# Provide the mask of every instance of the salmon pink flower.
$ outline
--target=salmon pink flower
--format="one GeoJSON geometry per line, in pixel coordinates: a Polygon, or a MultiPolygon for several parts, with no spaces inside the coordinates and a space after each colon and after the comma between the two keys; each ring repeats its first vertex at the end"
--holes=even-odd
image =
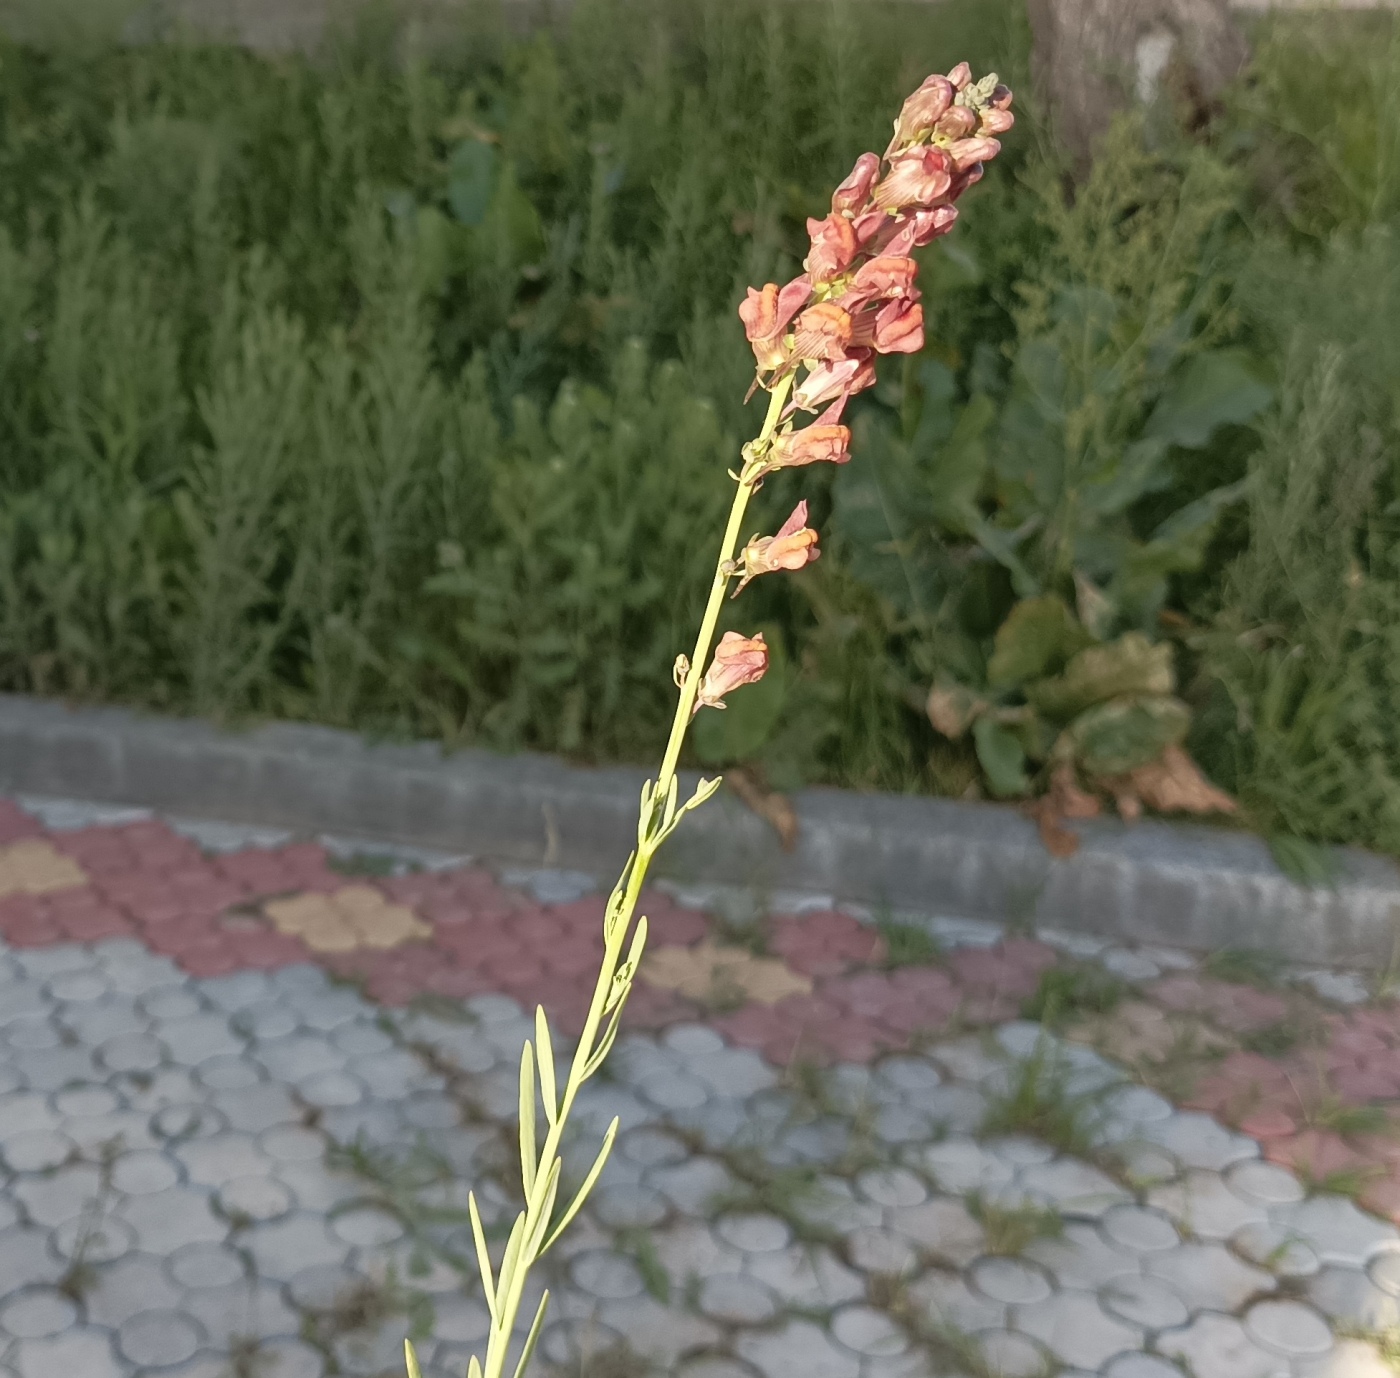
{"type": "Polygon", "coordinates": [[[804,467],[811,464],[825,462],[844,464],[850,460],[851,431],[848,426],[833,423],[825,424],[824,420],[827,415],[839,416],[839,410],[833,408],[813,423],[800,430],[783,431],[775,438],[765,457],[760,472],[764,473],[778,469],[804,467]]]}
{"type": "Polygon", "coordinates": [[[813,283],[825,282],[848,269],[857,254],[859,246],[852,222],[842,214],[834,212],[824,220],[808,219],[807,225],[812,247],[804,263],[813,283]]]}
{"type": "Polygon", "coordinates": [[[914,285],[917,277],[917,265],[914,260],[906,256],[881,255],[865,263],[856,273],[852,282],[852,292],[872,298],[918,297],[918,292],[914,285]]]}
{"type": "Polygon", "coordinates": [[[852,317],[842,306],[832,300],[812,305],[799,316],[794,326],[791,354],[797,359],[837,361],[846,358],[846,351],[852,339],[852,317]]]}
{"type": "Polygon", "coordinates": [[[781,288],[773,283],[766,284],[761,292],[751,287],[747,289],[747,299],[739,306],[739,313],[760,369],[773,369],[785,361],[786,353],[781,344],[781,340],[793,318],[811,297],[811,283],[807,277],[798,277],[781,288]]]}
{"type": "Polygon", "coordinates": [[[748,542],[735,565],[736,570],[742,570],[742,577],[732,596],[737,596],[750,581],[759,575],[780,570],[798,571],[819,558],[818,532],[806,526],[808,503],[802,499],[774,537],[754,537],[748,542]]]}
{"type": "Polygon", "coordinates": [[[872,339],[874,348],[880,353],[918,353],[924,346],[923,311],[920,303],[904,300],[891,300],[875,316],[872,339]]]}
{"type": "Polygon", "coordinates": [[[971,135],[977,130],[979,123],[978,113],[968,106],[960,104],[950,107],[937,123],[933,131],[935,136],[951,142],[971,135]]]}
{"type": "Polygon", "coordinates": [[[817,411],[820,407],[841,397],[847,397],[872,385],[875,380],[873,360],[869,349],[861,349],[838,361],[819,363],[793,391],[788,410],[817,411]]]}
{"type": "Polygon", "coordinates": [[[981,113],[980,132],[989,135],[994,135],[1007,132],[1014,126],[1015,120],[1014,116],[1008,109],[992,108],[981,113]]]}
{"type": "Polygon", "coordinates": [[[931,146],[923,146],[898,155],[891,160],[889,173],[873,188],[872,199],[875,206],[884,210],[931,206],[947,193],[954,169],[952,161],[944,150],[931,146]]]}
{"type": "Polygon", "coordinates": [[[959,91],[964,91],[972,82],[970,65],[965,61],[960,63],[947,74],[947,80],[959,91]]]}
{"type": "Polygon", "coordinates": [[[881,252],[889,256],[904,257],[916,247],[923,247],[941,235],[950,231],[958,216],[958,209],[950,204],[929,210],[919,210],[909,217],[900,221],[891,221],[891,226],[898,226],[894,234],[882,247],[881,252]]]}
{"type": "Polygon", "coordinates": [[[866,152],[859,157],[852,171],[834,192],[831,205],[834,213],[853,214],[864,208],[868,202],[870,190],[880,172],[881,161],[873,152],[866,152]]]}
{"type": "Polygon", "coordinates": [[[894,127],[894,136],[887,150],[886,157],[909,145],[925,139],[952,104],[956,90],[947,78],[940,75],[932,75],[905,101],[894,127]]]}
{"type": "Polygon", "coordinates": [[[953,160],[956,172],[960,174],[965,172],[973,166],[991,160],[1000,152],[1000,143],[994,138],[978,136],[960,139],[949,145],[948,154],[953,160]]]}
{"type": "Polygon", "coordinates": [[[726,631],[716,647],[711,664],[699,686],[692,713],[704,706],[724,709],[724,695],[737,688],[754,683],[763,677],[768,665],[768,650],[762,632],[749,639],[734,631],[726,631]]]}

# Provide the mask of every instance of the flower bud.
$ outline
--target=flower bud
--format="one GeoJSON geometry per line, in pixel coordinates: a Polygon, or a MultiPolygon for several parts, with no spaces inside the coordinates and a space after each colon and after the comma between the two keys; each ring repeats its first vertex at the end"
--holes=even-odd
{"type": "Polygon", "coordinates": [[[979,132],[985,135],[997,135],[1007,132],[1014,126],[1015,117],[1008,109],[990,108],[982,113],[979,132]]]}
{"type": "Polygon", "coordinates": [[[960,63],[947,74],[947,78],[954,88],[961,91],[971,84],[971,70],[969,65],[966,61],[960,63]]]}
{"type": "Polygon", "coordinates": [[[976,164],[981,164],[994,158],[999,154],[1001,146],[996,139],[985,137],[973,137],[959,140],[950,145],[948,152],[953,161],[957,173],[962,174],[976,164]]]}
{"type": "Polygon", "coordinates": [[[947,110],[934,128],[934,134],[950,141],[971,136],[978,126],[978,113],[965,105],[956,105],[947,110]]]}
{"type": "Polygon", "coordinates": [[[942,75],[932,75],[905,101],[894,127],[894,135],[886,155],[912,143],[916,143],[925,138],[950,107],[955,93],[952,84],[942,75]]]}
{"type": "Polygon", "coordinates": [[[822,220],[808,219],[807,226],[813,247],[803,264],[814,283],[826,282],[847,269],[855,258],[858,248],[857,238],[851,221],[842,214],[834,213],[822,220]]]}
{"type": "Polygon", "coordinates": [[[722,709],[724,695],[735,689],[756,682],[763,677],[768,665],[768,650],[762,632],[749,639],[731,630],[724,633],[716,647],[711,664],[699,687],[692,714],[704,705],[722,709]]]}
{"type": "Polygon", "coordinates": [[[832,197],[831,207],[834,213],[853,214],[861,210],[868,201],[870,190],[880,171],[880,160],[874,153],[868,152],[861,155],[850,174],[837,188],[832,197]]]}
{"type": "Polygon", "coordinates": [[[735,590],[734,597],[754,578],[761,574],[782,570],[793,571],[800,570],[820,557],[818,532],[806,526],[808,503],[802,499],[774,537],[753,538],[741,553],[739,565],[743,576],[735,590]]]}

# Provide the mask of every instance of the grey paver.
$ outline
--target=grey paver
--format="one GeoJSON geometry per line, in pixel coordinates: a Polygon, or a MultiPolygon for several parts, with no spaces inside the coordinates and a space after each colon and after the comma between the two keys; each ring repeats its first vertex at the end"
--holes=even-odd
{"type": "Polygon", "coordinates": [[[1100,1302],[1111,1315],[1150,1331],[1155,1331],[1184,1325],[1190,1317],[1189,1308],[1171,1287],[1160,1279],[1149,1277],[1127,1277],[1110,1282],[1100,1293],[1100,1302]]]}
{"type": "Polygon", "coordinates": [[[286,1088],[274,1083],[262,1083],[238,1089],[221,1091],[210,1098],[210,1103],[235,1130],[256,1134],[277,1125],[295,1124],[301,1117],[301,1111],[286,1088]]]}
{"type": "Polygon", "coordinates": [[[152,1310],[160,1311],[178,1309],[185,1293],[170,1277],[160,1259],[146,1254],[130,1254],[95,1271],[91,1285],[83,1294],[83,1305],[89,1320],[115,1329],[137,1315],[152,1310]]]}
{"type": "Polygon", "coordinates": [[[1220,1171],[1235,1163],[1258,1158],[1259,1148],[1253,1140],[1229,1130],[1207,1115],[1194,1112],[1176,1112],[1169,1118],[1144,1125],[1140,1132],[1144,1138],[1167,1150],[1185,1167],[1220,1171]]]}
{"type": "Polygon", "coordinates": [[[860,1276],[842,1263],[824,1246],[793,1245],[781,1251],[750,1256],[744,1270],[794,1306],[825,1309],[864,1295],[865,1285],[860,1276]]]}
{"type": "Polygon", "coordinates": [[[630,1349],[647,1360],[669,1369],[685,1354],[715,1348],[723,1333],[711,1321],[662,1304],[648,1294],[636,1297],[602,1302],[598,1309],[599,1321],[625,1336],[630,1349]]]}
{"type": "Polygon", "coordinates": [[[702,1313],[714,1320],[724,1323],[758,1325],[770,1321],[778,1314],[779,1306],[777,1297],[771,1290],[751,1277],[734,1274],[716,1274],[705,1279],[699,1290],[698,1305],[702,1313]]]}
{"type": "Polygon", "coordinates": [[[1301,1201],[1305,1195],[1304,1189],[1294,1174],[1275,1164],[1260,1161],[1238,1163],[1226,1172],[1226,1179],[1232,1191],[1243,1198],[1267,1206],[1271,1206],[1301,1201]]]}
{"type": "Polygon", "coordinates": [[[177,1161],[165,1152],[147,1150],[121,1154],[111,1165],[111,1183],[116,1190],[129,1195],[144,1195],[167,1190],[180,1180],[181,1169],[177,1161]]]}
{"type": "Polygon", "coordinates": [[[976,1338],[986,1369],[1000,1378],[1037,1378],[1048,1370],[1047,1358],[1043,1348],[1023,1335],[1001,1330],[984,1333],[976,1338]]]}
{"type": "Polygon", "coordinates": [[[1191,1309],[1234,1310],[1255,1294],[1275,1290],[1277,1283],[1271,1274],[1243,1262],[1219,1244],[1193,1244],[1182,1244],[1176,1249],[1143,1257],[1144,1271],[1168,1283],[1191,1309]]]}
{"type": "Polygon", "coordinates": [[[1361,1270],[1342,1266],[1329,1266],[1307,1281],[1306,1292],[1309,1300],[1328,1316],[1349,1326],[1368,1330],[1385,1331],[1400,1325],[1400,1299],[1380,1288],[1361,1270]]]}
{"type": "Polygon", "coordinates": [[[190,1187],[174,1187],[165,1191],[130,1199],[121,1206],[121,1216],[137,1237],[139,1247],[146,1252],[168,1255],[185,1244],[222,1241],[228,1226],[216,1216],[206,1193],[190,1187]]]}
{"type": "Polygon", "coordinates": [[[200,1328],[186,1315],[176,1312],[147,1311],[136,1315],[122,1325],[117,1334],[118,1348],[127,1359],[143,1368],[172,1365],[190,1359],[199,1348],[203,1338],[200,1328]]]}
{"type": "Polygon", "coordinates": [[[287,1213],[297,1203],[292,1192],[278,1180],[267,1176],[250,1176],[231,1179],[219,1189],[217,1196],[219,1210],[232,1221],[266,1221],[275,1219],[287,1213]]]}
{"type": "Polygon", "coordinates": [[[1096,1369],[1114,1355],[1125,1350],[1142,1348],[1143,1330],[1109,1316],[1091,1294],[1065,1291],[1032,1305],[1013,1309],[1012,1320],[1015,1327],[1041,1343],[1064,1363],[1086,1369],[1096,1369]]]}
{"type": "Polygon", "coordinates": [[[43,1339],[20,1341],[11,1362],[19,1378],[51,1378],[57,1374],[81,1374],[83,1378],[128,1378],[127,1370],[114,1353],[108,1333],[88,1328],[71,1330],[59,1336],[43,1339]]]}
{"type": "Polygon", "coordinates": [[[68,1220],[52,1230],[49,1237],[51,1249],[61,1257],[70,1261],[91,1264],[107,1262],[125,1256],[136,1244],[137,1236],[130,1225],[108,1214],[90,1218],[86,1216],[68,1220]]]}
{"type": "Polygon", "coordinates": [[[211,1344],[225,1350],[242,1336],[296,1336],[300,1323],[300,1315],[283,1298],[281,1289],[271,1284],[240,1281],[222,1287],[201,1289],[188,1294],[182,1304],[183,1311],[200,1326],[211,1344]]]}
{"type": "Polygon", "coordinates": [[[639,1296],[646,1288],[639,1269],[629,1258],[614,1252],[600,1250],[583,1253],[570,1262],[570,1277],[575,1284],[591,1295],[603,1299],[615,1299],[639,1296]]]}
{"type": "Polygon", "coordinates": [[[950,1327],[965,1334],[1004,1327],[1008,1308],[983,1295],[972,1291],[960,1274],[944,1270],[932,1270],[908,1286],[908,1296],[920,1309],[920,1313],[935,1326],[950,1327]]]}
{"type": "Polygon", "coordinates": [[[910,1277],[919,1270],[919,1253],[907,1238],[882,1226],[857,1229],[846,1237],[846,1249],[852,1263],[863,1272],[886,1277],[910,1277]]]}
{"type": "Polygon", "coordinates": [[[895,1167],[867,1170],[856,1179],[856,1188],[867,1199],[879,1205],[894,1208],[907,1208],[919,1204],[927,1198],[928,1190],[924,1183],[911,1172],[895,1167]]]}
{"type": "Polygon", "coordinates": [[[982,1228],[958,1199],[940,1196],[898,1213],[894,1223],[899,1232],[930,1254],[964,1266],[982,1252],[984,1237],[982,1228]]]}
{"type": "Polygon", "coordinates": [[[22,1178],[14,1186],[15,1197],[22,1203],[29,1218],[36,1224],[53,1227],[75,1217],[92,1208],[97,1201],[101,1185],[101,1173],[92,1164],[72,1164],[53,1173],[22,1178]]]}
{"type": "Polygon", "coordinates": [[[1050,1282],[1043,1271],[1032,1264],[1011,1258],[987,1258],[978,1261],[971,1269],[970,1278],[977,1290],[993,1301],[1007,1305],[1037,1303],[1049,1297],[1052,1290],[1050,1282]]]}
{"type": "Polygon", "coordinates": [[[1020,1174],[1019,1186],[1026,1195],[1058,1210],[1068,1217],[1097,1218],[1113,1206],[1131,1201],[1131,1197],[1122,1187],[1097,1168],[1073,1159],[1061,1158],[1053,1162],[1029,1167],[1020,1174]]]}
{"type": "Polygon", "coordinates": [[[242,1242],[252,1258],[260,1275],[280,1281],[287,1281],[303,1269],[320,1264],[342,1263],[352,1247],[334,1236],[320,1216],[304,1212],[296,1212],[277,1221],[257,1225],[246,1233],[242,1242]]]}
{"type": "Polygon", "coordinates": [[[1387,1246],[1394,1247],[1400,1240],[1400,1233],[1393,1226],[1363,1212],[1350,1200],[1336,1195],[1318,1195],[1293,1205],[1282,1207],[1274,1218],[1310,1245],[1324,1263],[1332,1263],[1362,1268],[1372,1254],[1387,1246]]]}
{"type": "Polygon", "coordinates": [[[1282,1378],[1288,1371],[1278,1357],[1257,1344],[1234,1317],[1208,1313],[1197,1317],[1189,1326],[1160,1335],[1157,1344],[1164,1354],[1183,1360],[1194,1378],[1282,1378]]]}
{"type": "Polygon", "coordinates": [[[1217,1172],[1189,1172],[1179,1181],[1152,1188],[1147,1195],[1148,1202],[1184,1225],[1187,1231],[1200,1239],[1226,1239],[1247,1225],[1268,1224],[1269,1214],[1265,1207],[1230,1190],[1217,1172]]]}
{"type": "Polygon", "coordinates": [[[1101,1222],[1102,1231],[1110,1241],[1136,1253],[1154,1253],[1176,1247],[1180,1242],[1179,1231],[1164,1213],[1132,1205],[1113,1208],[1105,1214],[1101,1222]]]}
{"type": "Polygon", "coordinates": [[[769,1253],[786,1248],[792,1237],[792,1231],[786,1223],[776,1216],[760,1213],[726,1214],[716,1222],[715,1229],[721,1239],[747,1254],[769,1253]]]}
{"type": "Polygon", "coordinates": [[[778,1330],[743,1334],[735,1342],[736,1353],[769,1378],[857,1378],[860,1366],[858,1358],[839,1345],[822,1329],[809,1321],[790,1321],[778,1330]]]}
{"type": "Polygon", "coordinates": [[[0,1327],[11,1336],[20,1339],[36,1339],[59,1335],[73,1327],[78,1318],[78,1310],[70,1297],[54,1288],[35,1288],[12,1295],[0,1305],[0,1327]]]}
{"type": "Polygon", "coordinates": [[[1232,1248],[1247,1260],[1267,1269],[1280,1277],[1298,1279],[1312,1276],[1319,1272],[1321,1265],[1313,1249],[1281,1225],[1267,1224],[1246,1226],[1235,1234],[1230,1241],[1232,1248]]]}
{"type": "Polygon", "coordinates": [[[1245,1327],[1252,1338],[1269,1349],[1290,1359],[1318,1356],[1329,1352],[1334,1344],[1332,1332],[1323,1317],[1310,1307],[1295,1301],[1282,1300],[1259,1302],[1244,1315],[1245,1327]]]}
{"type": "Polygon", "coordinates": [[[676,1208],[689,1214],[702,1214],[712,1201],[734,1188],[734,1181],[727,1169],[715,1159],[696,1157],[679,1164],[652,1169],[646,1176],[646,1183],[663,1194],[676,1208]]]}
{"type": "Polygon", "coordinates": [[[831,1333],[838,1342],[855,1353],[864,1356],[889,1357],[903,1353],[909,1346],[908,1338],[886,1313],[864,1304],[854,1304],[837,1309],[831,1320],[831,1333]]]}
{"type": "Polygon", "coordinates": [[[207,1187],[217,1187],[238,1177],[266,1175],[273,1162],[260,1148],[254,1136],[246,1133],[225,1132],[174,1145],[171,1154],[180,1161],[190,1182],[207,1187]]]}
{"type": "Polygon", "coordinates": [[[66,1264],[49,1252],[47,1231],[26,1226],[19,1226],[0,1231],[0,1296],[4,1296],[25,1285],[57,1282],[65,1270],[66,1264]]]}

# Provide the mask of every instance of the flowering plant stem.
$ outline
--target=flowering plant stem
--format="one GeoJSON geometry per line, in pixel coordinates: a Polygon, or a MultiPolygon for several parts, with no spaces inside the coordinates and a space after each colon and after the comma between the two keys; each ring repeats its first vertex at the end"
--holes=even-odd
{"type": "MultiPolygon", "coordinates": [[[[468,1200],[481,1275],[491,1321],[484,1366],[473,1355],[467,1378],[502,1378],[530,1269],[578,1212],[604,1166],[619,1125],[614,1117],[597,1158],[566,1211],[551,1231],[561,1166],[559,1148],[571,1108],[583,1084],[594,1074],[610,1050],[646,938],[646,916],[634,926],[632,920],[652,858],[684,814],[710,797],[721,782],[704,780],[684,807],[676,809],[676,770],[729,582],[744,514],[762,475],[751,456],[763,453],[771,442],[792,385],[791,376],[774,386],[762,430],[745,454],[694,651],[680,687],[680,695],[657,781],[644,789],[638,826],[638,842],[608,902],[604,930],[604,952],[588,1013],[561,1094],[557,1092],[552,1044],[543,1008],[537,1008],[535,1044],[526,1043],[522,1052],[520,1091],[520,1150],[526,1205],[513,1226],[498,1275],[494,1276],[474,1194],[468,1200]],[[536,1068],[548,1129],[537,1155],[535,1146],[536,1068]],[[630,931],[632,939],[626,962],[621,957],[630,931]]],[[[549,1298],[544,1292],[514,1373],[519,1378],[530,1362],[549,1298]]],[[[409,1378],[421,1378],[412,1344],[405,1342],[409,1378]]]]}
{"type": "MultiPolygon", "coordinates": [[[[555,1221],[561,1170],[559,1151],[569,1114],[583,1085],[601,1066],[614,1042],[647,939],[647,917],[633,919],[652,858],[685,816],[713,795],[721,781],[701,779],[695,793],[679,808],[677,767],[689,722],[700,707],[723,709],[725,694],[761,679],[769,657],[763,637],[726,632],[710,654],[729,581],[742,572],[739,590],[759,574],[802,568],[819,557],[817,533],[806,527],[807,503],[801,502],[775,537],[752,539],[734,560],[748,502],[768,471],[849,460],[850,429],[839,422],[848,398],[874,384],[876,355],[916,352],[923,347],[923,320],[910,252],[952,229],[958,196],[981,176],[983,163],[1000,149],[992,134],[1011,128],[1010,93],[992,75],[975,84],[965,63],[946,76],[933,75],[905,102],[884,160],[866,152],[833,196],[830,216],[807,222],[812,244],[803,275],[781,288],[775,283],[750,293],[739,309],[769,403],[761,432],[742,452],[743,462],[692,659],[676,660],[677,709],[658,775],[642,789],[636,845],[605,907],[603,958],[586,1018],[561,1093],[544,1009],[536,1009],[534,1040],[523,1046],[520,1069],[519,1144],[525,1206],[514,1222],[497,1272],[493,1267],[474,1193],[467,1200],[490,1323],[485,1362],[471,1357],[467,1378],[502,1378],[530,1270],[577,1214],[603,1169],[619,1126],[614,1117],[597,1156],[569,1204],[555,1221]],[[793,413],[824,408],[816,424],[794,430],[793,413]],[[548,1128],[541,1146],[536,1140],[536,1110],[542,1101],[548,1128]]],[[[513,1374],[524,1375],[540,1333],[549,1296],[542,1295],[513,1374]]],[[[410,1378],[421,1378],[411,1343],[405,1343],[410,1378]]]]}

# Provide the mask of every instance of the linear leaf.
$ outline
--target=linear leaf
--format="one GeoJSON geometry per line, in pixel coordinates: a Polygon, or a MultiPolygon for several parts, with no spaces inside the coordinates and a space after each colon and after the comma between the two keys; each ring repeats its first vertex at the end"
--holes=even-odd
{"type": "Polygon", "coordinates": [[[536,1167],[535,1104],[535,1087],[533,1049],[528,1039],[523,1045],[521,1059],[519,1101],[519,1140],[524,1194],[528,1197],[532,1191],[536,1167]]]}
{"type": "Polygon", "coordinates": [[[619,1119],[614,1117],[605,1135],[601,1149],[588,1174],[566,1212],[539,1251],[542,1256],[554,1243],[581,1208],[601,1173],[608,1157],[619,1127],[619,1119]]]}
{"type": "Polygon", "coordinates": [[[405,1339],[404,1344],[406,1365],[408,1378],[421,1378],[421,1372],[414,1347],[410,1340],[405,1339]]]}
{"type": "Polygon", "coordinates": [[[543,1293],[536,1313],[515,1370],[515,1378],[522,1378],[531,1359],[540,1333],[549,1297],[547,1288],[543,1293]]]}
{"type": "Polygon", "coordinates": [[[474,1194],[469,1191],[468,1202],[470,1219],[485,1298],[494,1323],[498,1321],[495,1290],[493,1285],[491,1265],[486,1240],[474,1194]]]}
{"type": "Polygon", "coordinates": [[[554,1158],[547,1181],[545,1195],[537,1221],[529,1238],[522,1247],[522,1257],[529,1263],[538,1257],[540,1242],[547,1228],[553,1213],[557,1195],[561,1165],[561,1159],[554,1158]]]}
{"type": "Polygon", "coordinates": [[[503,1300],[509,1296],[515,1268],[519,1258],[524,1236],[524,1230],[527,1217],[523,1210],[518,1214],[507,1243],[498,1281],[498,1297],[503,1300]]]}
{"type": "Polygon", "coordinates": [[[476,1355],[472,1355],[469,1361],[467,1374],[467,1378],[483,1378],[481,1365],[479,1360],[476,1355]]]}
{"type": "Polygon", "coordinates": [[[555,1125],[557,1118],[556,1085],[555,1068],[551,1039],[545,1013],[542,1006],[537,1006],[536,1021],[536,1040],[541,1090],[547,1119],[551,1127],[555,1125]]]}

